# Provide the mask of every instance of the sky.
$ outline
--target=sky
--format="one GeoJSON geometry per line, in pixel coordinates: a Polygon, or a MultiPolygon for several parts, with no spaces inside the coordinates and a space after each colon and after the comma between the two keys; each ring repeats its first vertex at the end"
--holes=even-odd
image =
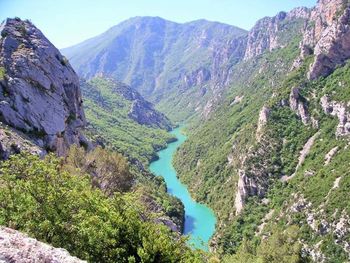
{"type": "Polygon", "coordinates": [[[315,5],[316,0],[0,0],[0,22],[9,17],[19,17],[23,19],[30,19],[46,36],[51,42],[59,48],[67,47],[81,42],[102,33],[111,27],[131,17],[138,16],[158,16],[168,20],[181,23],[201,19],[205,19],[234,25],[249,30],[255,23],[259,19],[266,16],[272,16],[276,14],[280,11],[288,11],[297,6],[304,6],[311,7],[315,5]]]}

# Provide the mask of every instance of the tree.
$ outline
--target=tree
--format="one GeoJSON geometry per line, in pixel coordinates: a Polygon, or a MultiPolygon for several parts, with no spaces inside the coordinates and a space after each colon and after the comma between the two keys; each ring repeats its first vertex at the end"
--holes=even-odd
{"type": "Polygon", "coordinates": [[[11,156],[9,160],[0,163],[0,224],[4,225],[26,232],[31,236],[56,246],[65,248],[73,255],[91,262],[201,262],[203,257],[201,253],[190,249],[186,244],[186,239],[177,236],[163,225],[147,221],[143,217],[144,211],[140,210],[141,205],[136,203],[132,193],[123,194],[118,192],[109,197],[100,190],[91,186],[89,175],[79,174],[62,169],[62,160],[50,154],[42,161],[37,156],[21,153],[23,154],[11,156]]]}

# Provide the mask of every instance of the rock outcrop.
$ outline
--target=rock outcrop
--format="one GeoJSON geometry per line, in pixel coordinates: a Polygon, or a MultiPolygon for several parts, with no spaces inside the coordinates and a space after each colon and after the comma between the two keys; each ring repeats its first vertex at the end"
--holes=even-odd
{"type": "Polygon", "coordinates": [[[238,176],[239,174],[238,180],[236,193],[235,198],[235,203],[236,215],[240,214],[243,209],[245,200],[248,196],[252,196],[257,194],[258,192],[258,187],[255,182],[254,179],[250,178],[245,174],[244,170],[239,170],[238,176]]]}
{"type": "Polygon", "coordinates": [[[59,263],[82,263],[86,262],[70,255],[65,249],[59,248],[55,248],[49,245],[39,241],[15,230],[8,228],[4,227],[0,227],[0,262],[5,263],[15,263],[13,262],[30,263],[36,262],[38,263],[42,262],[59,263]]]}
{"type": "Polygon", "coordinates": [[[129,86],[125,84],[114,81],[110,79],[114,84],[114,91],[119,93],[121,95],[126,99],[132,102],[132,105],[128,114],[129,117],[134,120],[138,123],[142,125],[147,125],[153,127],[169,130],[172,130],[172,125],[169,119],[165,115],[158,111],[154,109],[153,104],[147,101],[135,90],[129,86]]]}
{"type": "Polygon", "coordinates": [[[155,110],[152,104],[147,101],[146,101],[141,97],[142,98],[133,100],[131,108],[128,115],[131,119],[135,120],[138,123],[142,125],[148,125],[148,126],[160,128],[165,129],[169,131],[172,127],[171,123],[167,117],[163,114],[155,110]]]}
{"type": "Polygon", "coordinates": [[[328,165],[331,161],[334,156],[337,152],[339,148],[338,146],[337,146],[333,148],[326,154],[325,158],[325,162],[324,165],[328,165]]]}
{"type": "Polygon", "coordinates": [[[290,107],[301,119],[304,125],[306,125],[310,122],[310,118],[306,104],[306,100],[305,99],[300,93],[300,88],[296,87],[291,88],[291,92],[289,98],[289,103],[290,107]]]}
{"type": "Polygon", "coordinates": [[[321,76],[326,76],[334,70],[336,66],[344,63],[350,56],[350,9],[348,1],[338,0],[319,0],[316,6],[309,12],[309,16],[305,25],[302,42],[300,44],[301,54],[294,64],[294,67],[298,67],[305,58],[306,56],[314,54],[315,58],[309,69],[308,76],[309,79],[315,79],[321,76]]]}
{"type": "MultiPolygon", "coordinates": [[[[287,13],[283,12],[278,13],[275,17],[266,17],[258,21],[255,25],[250,31],[248,37],[247,46],[245,51],[244,60],[247,60],[259,55],[267,51],[271,51],[274,49],[283,47],[288,43],[287,39],[284,35],[286,25],[295,23],[299,23],[299,26],[296,26],[296,30],[301,32],[302,26],[301,28],[302,23],[309,15],[309,10],[306,8],[300,7],[302,8],[297,8],[287,13]]],[[[288,32],[289,35],[292,32],[288,32]]]]}
{"type": "Polygon", "coordinates": [[[345,136],[350,134],[350,113],[348,109],[349,105],[349,103],[347,104],[343,102],[330,101],[328,96],[324,95],[321,99],[320,102],[324,113],[337,117],[339,121],[336,131],[336,136],[345,136]]]}
{"type": "Polygon", "coordinates": [[[256,137],[258,141],[261,139],[262,133],[263,128],[266,124],[271,111],[268,107],[265,106],[264,105],[259,114],[258,125],[256,133],[256,137]]]}
{"type": "Polygon", "coordinates": [[[59,155],[64,155],[70,144],[86,145],[87,141],[79,131],[86,124],[79,85],[79,79],[67,60],[31,22],[17,19],[6,19],[0,26],[1,36],[0,41],[0,68],[2,72],[0,82],[0,120],[11,127],[22,132],[32,139],[37,146],[48,151],[54,151],[59,155]]]}
{"type": "Polygon", "coordinates": [[[283,176],[281,179],[281,181],[287,181],[291,179],[295,176],[297,172],[304,162],[312,147],[315,141],[319,135],[319,132],[318,132],[308,139],[308,140],[303,147],[303,148],[300,152],[299,158],[298,159],[298,163],[293,174],[289,176],[283,176]]]}

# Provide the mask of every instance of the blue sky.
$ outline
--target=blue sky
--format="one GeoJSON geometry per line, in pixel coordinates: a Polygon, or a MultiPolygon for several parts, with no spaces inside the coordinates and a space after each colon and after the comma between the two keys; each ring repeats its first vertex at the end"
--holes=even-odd
{"type": "Polygon", "coordinates": [[[310,7],[316,4],[316,0],[198,0],[82,0],[0,0],[0,19],[1,21],[8,17],[13,17],[17,16],[26,19],[30,19],[36,26],[40,28],[53,44],[60,48],[66,47],[72,45],[99,34],[122,21],[131,17],[138,16],[159,16],[177,22],[186,22],[202,18],[213,21],[217,21],[237,26],[249,30],[259,18],[275,15],[278,11],[288,11],[293,8],[299,6],[306,6],[310,7]]]}

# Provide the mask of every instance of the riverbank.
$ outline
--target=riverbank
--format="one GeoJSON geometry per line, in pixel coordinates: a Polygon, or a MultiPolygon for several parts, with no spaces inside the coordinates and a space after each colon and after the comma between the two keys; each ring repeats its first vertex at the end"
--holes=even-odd
{"type": "Polygon", "coordinates": [[[215,230],[216,217],[211,209],[204,205],[199,203],[192,199],[186,186],[179,181],[175,170],[172,164],[173,155],[174,155],[178,147],[185,141],[187,137],[181,133],[181,127],[175,129],[171,132],[177,139],[176,141],[168,144],[168,147],[158,152],[159,159],[150,163],[150,170],[155,174],[164,178],[167,186],[167,192],[175,196],[181,200],[185,208],[185,219],[184,234],[189,235],[190,239],[189,241],[195,248],[199,248],[208,251],[208,242],[215,230]]]}

